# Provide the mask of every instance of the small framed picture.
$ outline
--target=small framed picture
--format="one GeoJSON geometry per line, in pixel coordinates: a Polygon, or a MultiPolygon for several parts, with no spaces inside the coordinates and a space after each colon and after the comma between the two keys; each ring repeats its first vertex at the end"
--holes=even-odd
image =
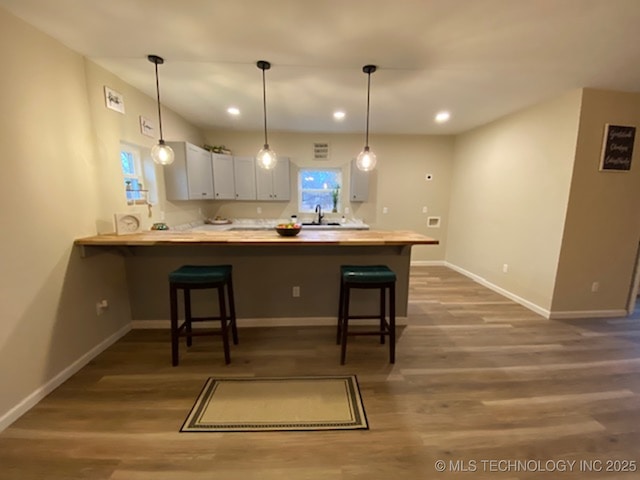
{"type": "Polygon", "coordinates": [[[629,171],[631,167],[635,136],[636,127],[632,126],[623,126],[619,125],[605,124],[605,128],[600,165],[600,171],[629,171]]]}
{"type": "Polygon", "coordinates": [[[141,134],[150,137],[155,137],[155,129],[153,123],[147,118],[141,115],[139,117],[141,134]]]}
{"type": "Polygon", "coordinates": [[[104,87],[105,99],[106,107],[110,109],[114,110],[120,113],[124,114],[125,112],[124,98],[122,94],[106,86],[104,87]]]}

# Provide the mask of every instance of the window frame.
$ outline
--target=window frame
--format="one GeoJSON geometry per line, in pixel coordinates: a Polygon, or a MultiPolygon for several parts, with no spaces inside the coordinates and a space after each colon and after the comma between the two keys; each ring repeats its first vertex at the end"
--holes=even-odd
{"type": "Polygon", "coordinates": [[[123,178],[123,185],[125,192],[125,198],[128,205],[146,205],[148,202],[148,191],[145,187],[146,183],[143,167],[142,154],[141,149],[135,146],[121,142],[120,147],[120,161],[121,171],[123,178]],[[132,159],[133,173],[126,172],[122,164],[122,153],[127,153],[131,155],[132,159]],[[136,182],[143,188],[131,191],[127,188],[127,181],[136,182]]]}
{"type": "MultiPolygon", "coordinates": [[[[330,172],[336,174],[336,184],[342,191],[343,173],[342,168],[338,167],[324,167],[320,168],[308,167],[301,167],[298,172],[298,212],[303,213],[314,213],[314,209],[305,209],[303,202],[303,196],[305,192],[324,193],[331,193],[334,189],[329,187],[320,189],[318,188],[303,188],[303,177],[310,172],[330,172]]],[[[340,191],[338,197],[338,201],[336,207],[337,211],[341,211],[341,199],[342,195],[340,191]]],[[[326,208],[323,204],[323,211],[331,212],[333,207],[326,208]]]]}

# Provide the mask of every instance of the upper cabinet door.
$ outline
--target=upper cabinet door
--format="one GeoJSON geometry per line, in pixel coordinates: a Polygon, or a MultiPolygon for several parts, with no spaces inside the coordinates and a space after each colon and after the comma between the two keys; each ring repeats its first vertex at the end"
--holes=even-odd
{"type": "Polygon", "coordinates": [[[213,179],[210,153],[199,147],[186,142],[166,142],[174,150],[175,158],[173,163],[164,167],[165,190],[167,200],[184,200],[213,199],[213,179]]]}
{"type": "Polygon", "coordinates": [[[290,201],[290,162],[288,157],[280,157],[273,171],[273,200],[284,201],[290,201]]]}
{"type": "Polygon", "coordinates": [[[211,156],[210,152],[191,144],[186,143],[186,162],[189,200],[206,199],[213,199],[213,188],[212,175],[211,156]]]}
{"type": "Polygon", "coordinates": [[[358,169],[356,165],[356,160],[351,160],[350,177],[350,189],[349,198],[351,202],[365,202],[368,200],[369,184],[369,172],[365,172],[358,169]]]}
{"type": "Polygon", "coordinates": [[[288,157],[279,157],[276,165],[273,170],[266,170],[262,168],[255,161],[257,200],[286,201],[290,200],[290,162],[288,157]]]}
{"type": "Polygon", "coordinates": [[[234,157],[235,198],[238,200],[256,200],[256,183],[254,161],[255,163],[254,157],[234,157]]]}
{"type": "Polygon", "coordinates": [[[229,155],[211,154],[211,159],[213,170],[214,199],[235,199],[234,166],[233,157],[229,155]]]}
{"type": "Polygon", "coordinates": [[[257,161],[254,161],[254,168],[256,180],[256,191],[258,200],[273,200],[273,175],[271,170],[266,170],[262,168],[258,165],[257,161]]]}

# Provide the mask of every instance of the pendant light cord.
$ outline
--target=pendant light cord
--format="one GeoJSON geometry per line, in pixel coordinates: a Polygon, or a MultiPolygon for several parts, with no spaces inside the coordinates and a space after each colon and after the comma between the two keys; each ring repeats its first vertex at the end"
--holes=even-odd
{"type": "Polygon", "coordinates": [[[368,147],[369,145],[369,127],[370,105],[370,88],[371,72],[368,72],[367,99],[367,103],[366,124],[366,131],[365,146],[368,147]]]}
{"type": "Polygon", "coordinates": [[[265,146],[268,145],[267,132],[267,117],[266,96],[266,89],[265,70],[266,69],[262,68],[263,86],[263,103],[264,125],[265,146]]]}
{"type": "Polygon", "coordinates": [[[163,140],[163,133],[162,124],[161,111],[160,94],[159,85],[158,66],[158,62],[154,60],[155,68],[156,83],[157,97],[158,112],[159,124],[160,142],[164,141],[163,140]]]}

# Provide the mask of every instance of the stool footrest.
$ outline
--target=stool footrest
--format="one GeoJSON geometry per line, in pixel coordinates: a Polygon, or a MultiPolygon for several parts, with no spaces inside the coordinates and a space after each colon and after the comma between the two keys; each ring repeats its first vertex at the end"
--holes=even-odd
{"type": "Polygon", "coordinates": [[[219,335],[223,335],[220,330],[210,329],[201,329],[193,330],[190,332],[183,332],[181,328],[178,334],[181,337],[187,337],[204,336],[219,335]]]}
{"type": "Polygon", "coordinates": [[[357,320],[369,319],[374,320],[380,320],[380,315],[375,316],[371,315],[349,315],[348,318],[350,320],[354,319],[357,320]]]}
{"type": "Polygon", "coordinates": [[[370,331],[354,332],[350,331],[346,334],[349,336],[366,336],[377,335],[375,336],[384,335],[390,335],[390,331],[370,331]]]}
{"type": "MultiPolygon", "coordinates": [[[[223,317],[218,316],[216,317],[191,317],[191,321],[192,323],[196,322],[215,321],[221,321],[223,317]]],[[[226,320],[228,321],[231,319],[228,317],[226,317],[226,320]]]]}

